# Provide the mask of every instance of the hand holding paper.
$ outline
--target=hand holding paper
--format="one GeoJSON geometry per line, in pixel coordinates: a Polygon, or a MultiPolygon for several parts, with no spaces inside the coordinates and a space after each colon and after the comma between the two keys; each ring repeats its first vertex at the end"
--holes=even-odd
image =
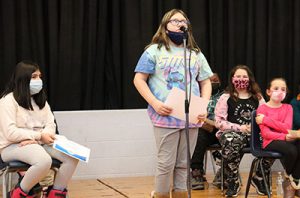
{"type": "Polygon", "coordinates": [[[65,136],[57,135],[56,134],[55,139],[53,144],[53,148],[72,157],[80,160],[86,162],[88,162],[90,154],[90,149],[86,147],[67,139],[65,136]]]}
{"type": "Polygon", "coordinates": [[[164,103],[158,100],[157,100],[152,103],[154,104],[151,104],[152,106],[159,115],[165,116],[169,115],[172,111],[172,108],[171,108],[164,103]]]}
{"type": "Polygon", "coordinates": [[[197,116],[198,120],[198,122],[203,123],[206,121],[207,113],[203,113],[205,114],[201,114],[197,116]]]}
{"type": "MultiPolygon", "coordinates": [[[[173,87],[168,96],[165,102],[165,104],[169,106],[173,109],[170,115],[176,118],[183,120],[185,120],[185,113],[184,106],[185,96],[185,92],[177,87],[173,87]]],[[[198,116],[202,117],[207,114],[207,107],[209,100],[200,97],[192,94],[189,109],[189,122],[194,124],[198,124],[199,120],[198,116]]],[[[206,119],[203,119],[203,123],[204,121],[206,119]]]]}

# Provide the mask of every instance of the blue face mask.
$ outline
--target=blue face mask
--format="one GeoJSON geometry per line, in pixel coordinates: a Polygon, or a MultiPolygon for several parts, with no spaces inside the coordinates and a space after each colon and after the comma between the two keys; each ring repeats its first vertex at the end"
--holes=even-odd
{"type": "Polygon", "coordinates": [[[184,37],[186,36],[187,39],[187,34],[182,32],[176,32],[170,31],[168,30],[167,34],[172,42],[176,44],[177,45],[181,45],[183,42],[184,37]]]}
{"type": "Polygon", "coordinates": [[[36,80],[31,80],[30,83],[29,88],[30,86],[30,94],[33,95],[39,93],[43,87],[43,81],[40,79],[36,80]]]}

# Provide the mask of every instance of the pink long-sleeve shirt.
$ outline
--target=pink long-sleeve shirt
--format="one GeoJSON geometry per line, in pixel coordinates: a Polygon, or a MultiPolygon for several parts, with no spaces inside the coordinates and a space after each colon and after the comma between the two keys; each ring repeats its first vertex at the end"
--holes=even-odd
{"type": "Polygon", "coordinates": [[[277,108],[271,107],[266,104],[259,106],[257,110],[257,114],[263,114],[264,116],[262,123],[259,126],[261,131],[261,135],[263,140],[263,148],[264,148],[274,140],[285,140],[286,136],[287,133],[288,135],[288,130],[292,129],[293,111],[292,106],[288,104],[283,104],[279,107],[277,108]]]}

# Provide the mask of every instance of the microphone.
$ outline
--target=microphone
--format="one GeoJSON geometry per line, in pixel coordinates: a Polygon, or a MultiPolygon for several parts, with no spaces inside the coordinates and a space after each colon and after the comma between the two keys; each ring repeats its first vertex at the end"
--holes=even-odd
{"type": "Polygon", "coordinates": [[[187,29],[188,30],[185,26],[181,26],[180,29],[182,32],[187,33],[187,29]]]}

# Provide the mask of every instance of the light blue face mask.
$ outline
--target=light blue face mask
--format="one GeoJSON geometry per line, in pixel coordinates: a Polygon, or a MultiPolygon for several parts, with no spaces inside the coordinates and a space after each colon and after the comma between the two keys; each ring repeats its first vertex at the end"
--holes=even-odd
{"type": "Polygon", "coordinates": [[[43,81],[40,79],[36,79],[38,80],[31,80],[30,83],[29,88],[30,86],[30,94],[33,95],[39,93],[43,87],[43,81]]]}

